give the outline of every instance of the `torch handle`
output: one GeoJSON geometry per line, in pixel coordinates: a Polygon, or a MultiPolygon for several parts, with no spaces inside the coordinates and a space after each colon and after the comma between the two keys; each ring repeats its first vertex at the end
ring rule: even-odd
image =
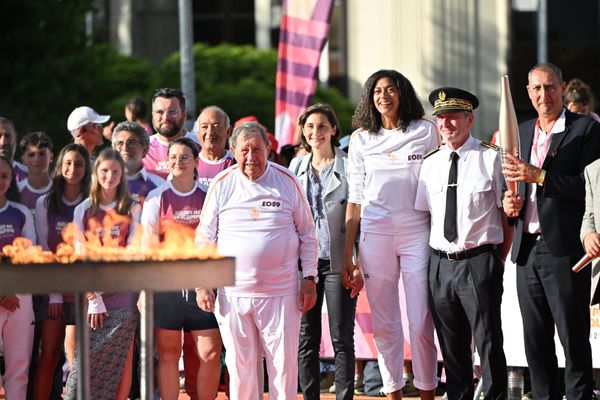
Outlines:
{"type": "MultiPolygon", "coordinates": [[[[503,162],[509,162],[506,158],[506,154],[510,154],[516,158],[520,158],[520,150],[517,146],[512,148],[501,148],[502,163],[503,162]]],[[[518,194],[518,182],[510,181],[505,181],[507,182],[507,186],[509,190],[516,194],[518,194]]]]}
{"type": "Polygon", "coordinates": [[[587,265],[595,258],[587,254],[586,254],[572,267],[572,271],[577,273],[581,270],[587,265]]]}

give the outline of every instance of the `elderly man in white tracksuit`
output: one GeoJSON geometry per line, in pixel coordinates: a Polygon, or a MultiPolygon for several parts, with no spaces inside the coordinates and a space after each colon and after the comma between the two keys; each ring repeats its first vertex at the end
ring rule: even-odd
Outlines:
{"type": "Polygon", "coordinates": [[[245,123],[235,128],[231,138],[232,150],[237,163],[215,177],[207,193],[196,238],[197,243],[216,242],[220,254],[236,257],[236,285],[219,289],[216,301],[212,289],[197,288],[197,302],[202,309],[215,312],[226,349],[226,362],[230,375],[230,399],[256,399],[260,392],[257,371],[258,362],[264,354],[267,364],[270,399],[294,399],[297,394],[297,367],[300,321],[301,313],[311,308],[316,302],[315,280],[317,273],[317,244],[313,220],[306,197],[295,176],[286,169],[268,161],[269,140],[263,128],[255,123],[245,123]],[[298,258],[302,267],[302,280],[298,274],[298,258]]]}

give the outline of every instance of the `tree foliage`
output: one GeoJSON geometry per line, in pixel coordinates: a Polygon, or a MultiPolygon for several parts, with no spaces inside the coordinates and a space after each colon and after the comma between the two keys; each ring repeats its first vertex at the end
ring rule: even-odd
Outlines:
{"type": "MultiPolygon", "coordinates": [[[[87,104],[102,114],[110,114],[117,123],[124,119],[124,105],[129,98],[139,94],[149,101],[155,89],[161,87],[180,87],[178,52],[172,55],[156,68],[149,61],[119,54],[111,45],[99,43],[89,44],[85,32],[85,13],[90,11],[93,3],[89,0],[1,0],[0,13],[4,18],[0,28],[0,47],[4,56],[0,68],[0,85],[3,94],[0,98],[0,115],[14,121],[19,135],[38,130],[44,130],[52,136],[57,148],[71,140],[66,127],[67,117],[75,107],[87,104]]],[[[206,105],[217,104],[227,111],[233,120],[248,115],[256,115],[271,131],[274,126],[276,51],[258,50],[252,47],[227,44],[216,46],[196,44],[193,50],[195,59],[197,111],[206,105]]],[[[348,132],[353,105],[334,89],[318,89],[314,101],[327,101],[337,110],[344,134],[348,132]]]]}
{"type": "MultiPolygon", "coordinates": [[[[223,108],[230,116],[233,121],[248,115],[254,115],[272,131],[274,127],[275,82],[277,55],[274,50],[258,50],[253,47],[228,44],[214,46],[198,43],[193,48],[195,66],[197,110],[213,103],[223,108]]],[[[332,105],[338,114],[343,134],[349,133],[354,105],[342,96],[338,90],[331,88],[318,88],[312,102],[326,102],[332,105]]],[[[173,86],[179,88],[179,53],[174,53],[160,66],[153,87],[173,86]]]]}

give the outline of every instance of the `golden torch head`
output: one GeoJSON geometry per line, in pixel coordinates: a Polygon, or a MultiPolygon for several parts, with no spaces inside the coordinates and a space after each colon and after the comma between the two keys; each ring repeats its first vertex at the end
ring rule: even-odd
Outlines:
{"type": "MultiPolygon", "coordinates": [[[[499,121],[499,145],[500,146],[504,162],[505,154],[510,154],[517,158],[520,157],[520,142],[518,128],[518,124],[510,89],[508,76],[504,75],[501,79],[501,95],[499,121]]],[[[509,190],[510,190],[517,194],[517,182],[507,182],[509,190]]]]}

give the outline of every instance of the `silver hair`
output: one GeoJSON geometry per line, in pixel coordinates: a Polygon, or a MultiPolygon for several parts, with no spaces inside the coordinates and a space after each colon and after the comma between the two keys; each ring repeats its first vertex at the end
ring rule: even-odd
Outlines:
{"type": "Polygon", "coordinates": [[[118,132],[125,131],[133,133],[137,136],[140,143],[143,147],[149,146],[149,138],[145,129],[145,128],[138,123],[133,121],[123,121],[116,126],[113,130],[112,137],[112,141],[115,142],[118,132]]]}
{"type": "Polygon", "coordinates": [[[549,71],[554,73],[558,79],[558,81],[562,83],[563,79],[562,72],[560,68],[554,64],[548,62],[546,63],[540,63],[534,66],[528,73],[528,81],[530,80],[532,73],[536,70],[541,69],[539,70],[549,71]]]}
{"type": "Polygon", "coordinates": [[[265,144],[267,149],[270,149],[270,142],[268,138],[267,134],[264,128],[259,124],[255,122],[247,122],[236,126],[235,127],[232,134],[230,140],[231,145],[234,149],[236,146],[238,137],[242,135],[254,135],[258,136],[262,139],[265,144]]]}

